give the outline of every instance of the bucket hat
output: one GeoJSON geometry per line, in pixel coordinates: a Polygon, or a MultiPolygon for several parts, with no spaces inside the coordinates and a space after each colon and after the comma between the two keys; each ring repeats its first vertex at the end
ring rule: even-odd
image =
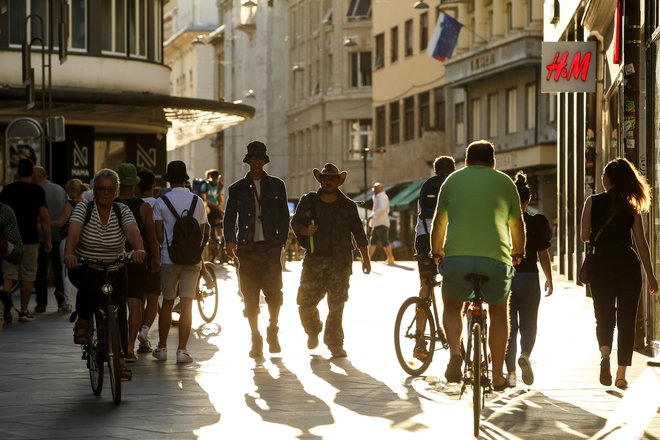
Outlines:
{"type": "Polygon", "coordinates": [[[243,160],[244,163],[249,163],[249,159],[254,156],[264,159],[266,164],[269,163],[269,158],[266,152],[267,149],[265,144],[259,141],[251,141],[247,146],[247,153],[243,160]]]}
{"type": "Polygon", "coordinates": [[[117,172],[119,179],[120,185],[131,186],[137,185],[141,181],[137,174],[137,170],[135,166],[131,163],[122,163],[118,168],[117,172]]]}
{"type": "Polygon", "coordinates": [[[166,181],[172,183],[180,183],[185,182],[190,179],[187,173],[186,166],[184,162],[179,160],[175,160],[168,163],[165,178],[166,181]]]}
{"type": "Polygon", "coordinates": [[[341,186],[344,182],[347,176],[347,171],[339,171],[335,165],[331,163],[326,163],[321,171],[316,168],[313,169],[314,176],[320,184],[322,175],[335,176],[340,176],[340,181],[338,186],[341,186]]]}

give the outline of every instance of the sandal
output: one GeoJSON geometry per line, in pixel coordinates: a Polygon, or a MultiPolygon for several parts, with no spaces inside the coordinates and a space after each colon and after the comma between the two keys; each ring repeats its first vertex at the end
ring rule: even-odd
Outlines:
{"type": "Polygon", "coordinates": [[[124,366],[122,366],[121,369],[120,378],[121,376],[121,381],[131,381],[132,379],[132,371],[124,366]]]}
{"type": "Polygon", "coordinates": [[[616,378],[615,383],[615,387],[616,387],[622,390],[626,390],[628,387],[628,383],[625,378],[616,378]]]}
{"type": "Polygon", "coordinates": [[[88,324],[87,320],[78,319],[75,323],[73,330],[74,334],[74,344],[88,344],[88,324]]]}
{"type": "Polygon", "coordinates": [[[136,354],[134,353],[129,353],[124,357],[125,362],[130,363],[134,363],[138,361],[138,358],[136,354]]]}

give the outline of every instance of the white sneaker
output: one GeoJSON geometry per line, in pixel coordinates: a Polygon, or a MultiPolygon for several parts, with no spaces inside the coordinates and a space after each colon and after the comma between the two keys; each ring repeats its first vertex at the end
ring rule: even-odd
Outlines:
{"type": "Polygon", "coordinates": [[[140,342],[144,342],[148,341],[148,335],[150,328],[143,324],[137,336],[137,338],[140,342]]]}
{"type": "Polygon", "coordinates": [[[508,372],[507,376],[506,377],[506,382],[508,387],[512,388],[516,387],[517,380],[515,372],[508,372]]]}
{"type": "Polygon", "coordinates": [[[191,363],[193,362],[193,358],[184,350],[180,349],[178,349],[176,355],[177,359],[177,363],[191,363]]]}
{"type": "Polygon", "coordinates": [[[527,385],[532,385],[534,381],[534,376],[530,362],[528,356],[522,354],[518,360],[518,365],[520,366],[522,373],[522,378],[523,382],[527,385]]]}
{"type": "Polygon", "coordinates": [[[167,359],[167,348],[164,348],[158,347],[152,351],[152,356],[158,360],[161,361],[166,361],[167,359]]]}

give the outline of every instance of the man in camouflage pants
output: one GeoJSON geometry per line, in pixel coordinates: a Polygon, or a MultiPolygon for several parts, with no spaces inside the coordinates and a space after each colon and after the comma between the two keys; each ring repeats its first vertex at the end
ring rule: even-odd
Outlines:
{"type": "Polygon", "coordinates": [[[349,280],[352,270],[353,239],[362,255],[362,269],[364,274],[369,274],[371,269],[367,248],[368,242],[355,203],[343,194],[338,188],[345,182],[347,171],[340,172],[334,164],[327,163],[322,170],[314,169],[314,176],[322,186],[315,192],[309,193],[302,197],[298,205],[291,224],[302,246],[306,249],[297,300],[302,325],[308,336],[307,348],[314,349],[319,345],[318,335],[323,327],[317,307],[327,292],[329,309],[324,336],[324,342],[330,350],[333,357],[347,357],[343,345],[344,335],[342,325],[342,318],[344,305],[348,298],[349,280]]]}

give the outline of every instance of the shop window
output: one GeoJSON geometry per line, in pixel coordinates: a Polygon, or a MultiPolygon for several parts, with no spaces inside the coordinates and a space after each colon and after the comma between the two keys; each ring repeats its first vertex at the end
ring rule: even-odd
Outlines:
{"type": "Polygon", "coordinates": [[[400,128],[399,101],[390,103],[389,107],[390,127],[390,144],[398,144],[400,140],[400,128]]]}
{"type": "Polygon", "coordinates": [[[371,56],[371,52],[354,52],[350,54],[351,56],[351,87],[368,87],[372,85],[371,56]]]}
{"type": "Polygon", "coordinates": [[[392,27],[390,33],[391,47],[390,56],[391,60],[390,60],[392,64],[396,63],[398,60],[398,27],[392,27]]]}
{"type": "Polygon", "coordinates": [[[370,149],[373,136],[372,123],[371,119],[362,119],[358,120],[353,120],[349,121],[350,126],[349,139],[350,143],[349,152],[349,160],[358,160],[363,159],[363,156],[366,150],[370,149]]]}

